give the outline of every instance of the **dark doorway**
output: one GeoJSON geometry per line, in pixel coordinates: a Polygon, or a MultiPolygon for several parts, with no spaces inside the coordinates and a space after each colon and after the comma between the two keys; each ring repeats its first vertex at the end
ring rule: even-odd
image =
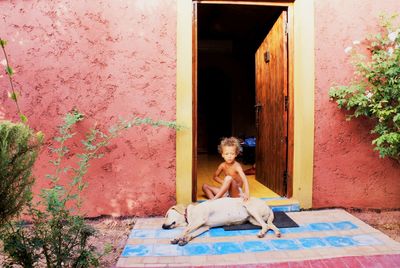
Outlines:
{"type": "MultiPolygon", "coordinates": [[[[256,121],[256,91],[255,78],[256,74],[255,59],[256,52],[274,24],[286,7],[273,6],[214,4],[197,4],[197,122],[197,176],[197,191],[201,191],[200,184],[206,179],[211,179],[212,172],[216,170],[218,162],[222,160],[217,154],[217,147],[222,137],[234,136],[244,139],[258,136],[256,121]],[[209,165],[206,175],[204,165],[209,165]]],[[[246,147],[244,152],[238,160],[251,167],[256,161],[255,148],[246,147]]],[[[197,193],[198,198],[202,193],[197,193]]]]}

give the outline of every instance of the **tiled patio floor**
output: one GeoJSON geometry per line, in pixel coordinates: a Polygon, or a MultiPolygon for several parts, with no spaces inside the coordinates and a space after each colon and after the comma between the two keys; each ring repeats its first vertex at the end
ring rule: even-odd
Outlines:
{"type": "Polygon", "coordinates": [[[166,230],[160,229],[164,218],[153,218],[139,219],[135,225],[125,248],[118,262],[116,267],[181,267],[196,266],[255,267],[394,267],[400,267],[400,244],[343,210],[342,209],[294,212],[286,213],[301,226],[297,228],[282,229],[282,238],[276,238],[271,232],[261,239],[256,237],[257,230],[235,231],[225,231],[221,228],[214,228],[182,247],[170,244],[170,240],[183,230],[181,229],[166,230]]]}

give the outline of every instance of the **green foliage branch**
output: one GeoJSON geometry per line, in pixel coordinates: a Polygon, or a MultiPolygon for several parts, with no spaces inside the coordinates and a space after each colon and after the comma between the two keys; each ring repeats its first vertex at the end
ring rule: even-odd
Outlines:
{"type": "Polygon", "coordinates": [[[13,80],[12,78],[15,73],[14,69],[10,66],[9,60],[6,52],[5,47],[7,45],[7,41],[3,39],[0,38],[0,46],[2,49],[5,59],[5,71],[9,79],[10,86],[11,88],[11,92],[8,92],[8,95],[15,103],[20,120],[24,123],[28,122],[27,121],[27,117],[22,113],[18,102],[19,94],[16,90],[14,86],[13,80]]]}
{"type": "Polygon", "coordinates": [[[9,97],[15,102],[18,114],[23,124],[19,123],[16,124],[6,120],[0,120],[0,226],[20,213],[22,208],[31,198],[31,187],[34,181],[31,171],[38,154],[39,148],[43,141],[43,134],[40,132],[35,133],[25,124],[27,120],[26,116],[21,113],[18,101],[18,94],[15,89],[12,77],[15,71],[10,67],[9,62],[5,48],[7,42],[0,38],[0,46],[6,58],[0,63],[5,65],[5,71],[8,77],[12,92],[8,92],[9,97]]]}
{"type": "Polygon", "coordinates": [[[40,132],[34,133],[27,125],[20,123],[13,123],[9,121],[1,121],[0,124],[0,226],[10,220],[20,212],[23,207],[31,198],[31,187],[34,181],[31,171],[38,154],[39,148],[43,140],[43,136],[40,132]]]}
{"type": "Polygon", "coordinates": [[[397,15],[388,16],[381,14],[380,19],[381,32],[366,38],[365,43],[368,53],[362,53],[357,51],[361,50],[358,40],[353,42],[358,47],[354,50],[351,46],[345,49],[352,52],[352,63],[355,68],[353,79],[349,85],[333,86],[328,93],[332,100],[335,100],[339,108],[348,110],[351,112],[347,117],[347,121],[357,117],[364,116],[370,118],[375,121],[375,125],[371,132],[377,136],[372,142],[374,146],[374,150],[379,151],[380,158],[390,157],[400,162],[400,25],[395,27],[394,24],[397,15]]]}
{"type": "MultiPolygon", "coordinates": [[[[76,110],[65,116],[63,125],[59,127],[59,135],[53,139],[58,146],[50,149],[55,157],[50,161],[54,166],[54,173],[46,176],[49,180],[49,188],[44,188],[36,201],[32,199],[31,186],[33,182],[31,170],[37,156],[39,146],[43,140],[43,136],[41,132],[34,134],[26,124],[13,124],[7,121],[0,122],[0,159],[0,210],[0,238],[3,244],[3,251],[7,257],[4,267],[14,267],[19,265],[23,267],[96,267],[100,265],[99,259],[111,249],[110,245],[106,245],[102,254],[90,243],[90,238],[96,235],[96,230],[85,222],[84,215],[80,210],[82,204],[81,193],[88,186],[84,179],[92,160],[103,157],[102,148],[106,147],[112,139],[118,136],[121,131],[140,125],[149,125],[154,127],[163,126],[177,130],[182,128],[173,122],[136,117],[126,120],[122,119],[105,133],[96,128],[90,130],[82,141],[83,149],[82,153],[75,154],[77,162],[75,166],[64,165],[64,160],[72,154],[67,142],[77,134],[72,131],[79,121],[83,120],[84,116],[76,110]],[[25,207],[25,213],[15,222],[15,215],[19,213],[25,207]],[[31,221],[27,222],[21,218],[26,218],[31,221]],[[66,179],[67,183],[60,183],[66,179]]],[[[18,94],[15,89],[12,78],[14,71],[10,66],[5,49],[7,42],[0,38],[0,45],[5,56],[6,70],[10,82],[11,90],[8,95],[16,104],[18,115],[23,123],[27,123],[27,118],[22,114],[18,102],[18,94]]]]}
{"type": "Polygon", "coordinates": [[[75,111],[64,116],[64,123],[59,129],[59,135],[53,139],[59,144],[51,150],[55,157],[51,162],[55,168],[54,174],[47,176],[51,187],[42,189],[39,202],[30,202],[27,208],[27,216],[33,220],[30,225],[22,221],[16,222],[8,222],[7,226],[1,230],[0,237],[4,244],[4,250],[8,257],[7,265],[10,266],[18,264],[24,267],[36,267],[40,265],[44,265],[49,268],[72,267],[96,267],[100,265],[99,259],[110,250],[110,246],[106,246],[104,252],[100,253],[90,242],[90,238],[95,236],[96,232],[91,226],[85,223],[84,216],[80,211],[82,203],[81,196],[82,191],[88,186],[83,179],[88,170],[91,160],[103,157],[102,149],[109,145],[110,140],[118,136],[122,131],[138,125],[165,126],[174,129],[181,129],[175,122],[157,121],[147,118],[141,118],[135,117],[129,120],[120,119],[118,123],[105,132],[95,128],[91,129],[82,141],[83,152],[76,154],[77,163],[75,167],[63,164],[67,156],[71,152],[67,142],[77,134],[73,130],[74,126],[84,118],[83,114],[75,111]],[[59,182],[67,178],[68,184],[65,186],[59,182]]]}

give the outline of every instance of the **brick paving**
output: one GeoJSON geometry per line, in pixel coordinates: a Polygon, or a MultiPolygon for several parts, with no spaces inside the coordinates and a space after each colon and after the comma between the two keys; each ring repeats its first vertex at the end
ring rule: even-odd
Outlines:
{"type": "Polygon", "coordinates": [[[286,213],[300,226],[295,228],[281,228],[282,238],[277,238],[270,232],[262,239],[256,237],[258,230],[232,231],[225,231],[221,228],[214,228],[189,242],[186,246],[171,245],[169,241],[182,231],[182,228],[170,230],[160,229],[164,218],[148,218],[138,219],[119,260],[116,267],[259,267],[383,267],[400,267],[400,244],[343,210],[335,209],[331,210],[292,212],[286,213]]]}

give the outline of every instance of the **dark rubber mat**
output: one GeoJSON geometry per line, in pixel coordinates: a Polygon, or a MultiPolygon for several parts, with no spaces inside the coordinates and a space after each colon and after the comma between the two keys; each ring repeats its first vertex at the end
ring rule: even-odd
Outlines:
{"type": "MultiPolygon", "coordinates": [[[[281,212],[277,211],[279,212],[274,212],[274,220],[273,222],[276,227],[281,228],[288,228],[299,227],[299,225],[294,221],[284,212],[281,212]]],[[[222,228],[226,231],[239,230],[244,230],[259,229],[262,227],[254,225],[248,222],[243,224],[237,225],[233,225],[225,226],[222,228]]]]}

